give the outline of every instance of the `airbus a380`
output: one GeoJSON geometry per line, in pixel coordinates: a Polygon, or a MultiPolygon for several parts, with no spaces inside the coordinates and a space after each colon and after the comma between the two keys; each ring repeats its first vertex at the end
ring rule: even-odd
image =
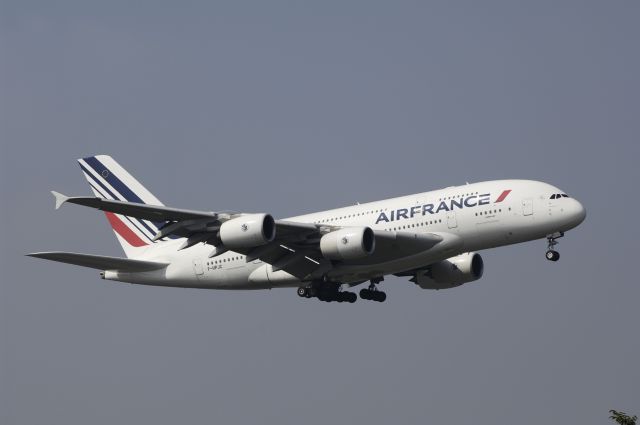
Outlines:
{"type": "Polygon", "coordinates": [[[38,252],[29,256],[98,269],[103,279],[146,285],[209,289],[248,290],[294,287],[300,297],[354,303],[358,296],[348,288],[366,284],[359,292],[361,299],[383,302],[387,295],[376,286],[388,275],[405,276],[422,289],[443,289],[456,287],[481,278],[484,266],[481,256],[474,251],[547,238],[546,259],[558,261],[557,239],[580,224],[586,217],[585,207],[558,188],[543,182],[527,180],[500,180],[469,184],[276,220],[269,213],[215,212],[199,211],[166,207],[110,156],[100,155],[77,160],[95,197],[68,197],[54,191],[57,210],[65,202],[103,210],[128,258],[61,252],[38,252]]]}

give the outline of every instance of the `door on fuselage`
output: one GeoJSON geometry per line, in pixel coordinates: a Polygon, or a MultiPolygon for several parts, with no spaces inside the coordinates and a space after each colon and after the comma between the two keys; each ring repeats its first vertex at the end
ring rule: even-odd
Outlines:
{"type": "Polygon", "coordinates": [[[204,272],[203,264],[201,259],[198,258],[193,260],[193,266],[194,272],[197,278],[199,279],[203,278],[204,272]]]}
{"type": "Polygon", "coordinates": [[[531,199],[525,199],[522,201],[523,215],[525,216],[529,216],[533,215],[533,200],[531,199]]]}

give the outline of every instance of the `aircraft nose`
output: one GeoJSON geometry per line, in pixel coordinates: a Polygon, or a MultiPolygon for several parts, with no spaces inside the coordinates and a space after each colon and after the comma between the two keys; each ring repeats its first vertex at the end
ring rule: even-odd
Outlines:
{"type": "Polygon", "coordinates": [[[575,226],[579,225],[581,223],[585,220],[586,216],[586,210],[582,204],[578,201],[571,198],[572,204],[570,208],[570,213],[575,226]]]}

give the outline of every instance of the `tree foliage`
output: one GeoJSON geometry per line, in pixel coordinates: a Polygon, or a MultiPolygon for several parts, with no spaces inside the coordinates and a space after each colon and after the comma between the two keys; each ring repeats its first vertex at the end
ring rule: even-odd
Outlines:
{"type": "Polygon", "coordinates": [[[631,417],[624,412],[613,410],[609,410],[610,414],[612,414],[608,417],[613,420],[617,423],[621,425],[636,425],[637,417],[636,415],[635,415],[631,417]]]}

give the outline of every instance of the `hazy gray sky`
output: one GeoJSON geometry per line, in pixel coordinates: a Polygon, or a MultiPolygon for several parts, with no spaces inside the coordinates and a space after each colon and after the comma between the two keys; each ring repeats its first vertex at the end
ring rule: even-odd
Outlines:
{"type": "Polygon", "coordinates": [[[4,1],[0,7],[0,80],[2,275],[0,291],[0,423],[10,425],[59,424],[325,424],[329,423],[404,424],[603,424],[611,408],[640,412],[638,237],[640,129],[640,3],[616,1],[453,2],[302,2],[4,1]],[[168,205],[193,209],[265,211],[280,217],[486,179],[529,178],[551,182],[581,200],[589,211],[587,221],[560,242],[561,262],[553,264],[544,259],[545,241],[483,252],[487,271],[481,280],[449,291],[422,291],[403,278],[384,281],[387,303],[329,304],[298,298],[294,289],[253,292],[230,292],[142,287],[101,281],[97,272],[23,257],[29,251],[56,250],[123,255],[102,214],[71,206],[55,212],[49,189],[80,195],[90,193],[75,159],[99,153],[111,154],[168,205]]]}

